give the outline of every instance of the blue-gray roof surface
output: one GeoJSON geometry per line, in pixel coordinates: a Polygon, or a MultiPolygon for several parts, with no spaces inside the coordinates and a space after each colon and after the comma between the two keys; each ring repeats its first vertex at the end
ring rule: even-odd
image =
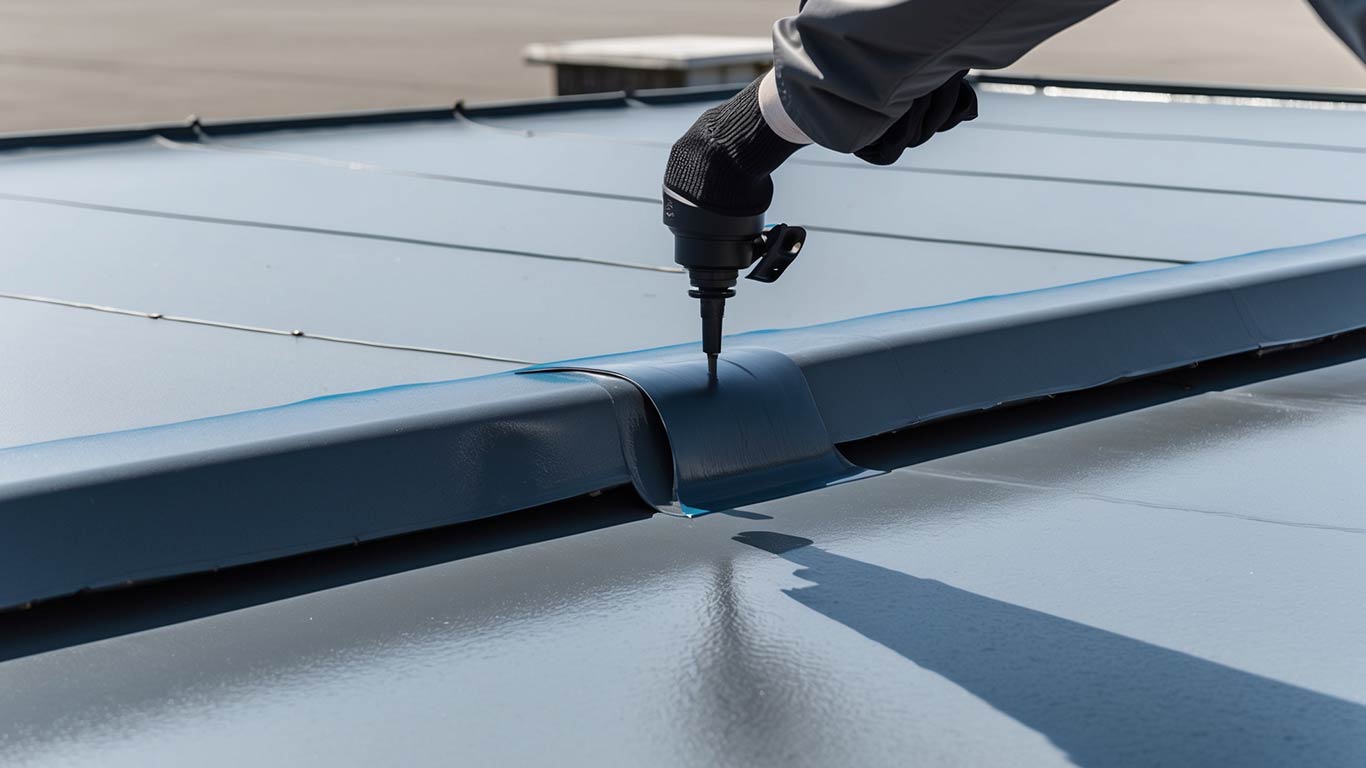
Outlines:
{"type": "MultiPolygon", "coordinates": [[[[88,596],[0,616],[0,759],[18,765],[550,762],[576,764],[1356,765],[1366,751],[1365,526],[1358,458],[1366,448],[1366,351],[1354,335],[1321,346],[921,429],[848,449],[857,463],[890,471],[878,477],[694,519],[653,515],[627,492],[549,506],[514,519],[115,594],[88,596]]],[[[670,245],[653,200],[668,144],[705,103],[463,118],[425,123],[218,136],[0,154],[0,212],[9,238],[0,293],[47,300],[0,299],[0,333],[20,366],[0,366],[0,447],[183,420],[348,390],[491,373],[540,362],[696,340],[697,319],[680,275],[668,271],[670,245]],[[159,320],[74,305],[164,314],[159,320]]],[[[814,226],[803,260],[777,286],[746,286],[726,315],[732,331],[802,325],[1362,234],[1366,145],[1362,111],[1128,102],[986,92],[980,122],[937,138],[893,169],[866,168],[813,148],[783,170],[773,217],[814,226]]]]}

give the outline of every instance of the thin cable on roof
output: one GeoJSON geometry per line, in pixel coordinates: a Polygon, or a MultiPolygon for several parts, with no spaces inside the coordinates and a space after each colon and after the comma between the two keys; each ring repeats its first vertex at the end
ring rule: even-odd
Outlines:
{"type": "Polygon", "coordinates": [[[270,335],[312,339],[321,341],[401,351],[418,352],[524,365],[534,365],[534,361],[488,354],[418,346],[397,344],[307,332],[296,329],[289,330],[268,328],[228,322],[150,312],[26,294],[0,293],[0,299],[14,300],[142,318],[270,335]]]}
{"type": "Polygon", "coordinates": [[[105,212],[194,222],[363,239],[466,251],[596,265],[665,273],[679,273],[684,270],[676,267],[642,264],[584,257],[565,256],[520,250],[462,244],[408,237],[241,219],[234,219],[120,206],[10,193],[0,193],[0,199],[105,212]]]}
{"type": "Polygon", "coordinates": [[[1212,94],[1185,94],[1113,89],[1069,87],[1049,85],[1041,89],[1042,95],[1048,97],[1075,98],[1150,103],[1172,103],[1269,108],[1288,108],[1330,111],[1366,111],[1366,104],[1341,101],[1325,101],[1279,98],[1260,96],[1235,96],[1212,94]]]}

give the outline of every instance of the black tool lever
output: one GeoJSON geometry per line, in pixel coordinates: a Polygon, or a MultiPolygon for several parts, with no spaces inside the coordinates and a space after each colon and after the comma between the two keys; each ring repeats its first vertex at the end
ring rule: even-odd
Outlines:
{"type": "Polygon", "coordinates": [[[755,245],[758,259],[754,268],[745,278],[766,283],[772,283],[780,277],[796,258],[804,244],[807,232],[803,227],[778,224],[764,231],[755,245]]]}

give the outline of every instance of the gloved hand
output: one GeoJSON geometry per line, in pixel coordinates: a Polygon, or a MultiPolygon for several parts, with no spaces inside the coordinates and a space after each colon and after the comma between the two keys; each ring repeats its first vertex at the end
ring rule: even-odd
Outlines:
{"type": "MultiPolygon", "coordinates": [[[[782,140],[764,121],[757,96],[762,76],[724,104],[706,111],[672,147],[664,184],[672,192],[705,209],[738,217],[766,212],[774,192],[770,174],[803,145],[782,140]]],[[[919,146],[935,134],[977,117],[976,93],[964,79],[965,69],[931,92],[915,100],[909,110],[878,139],[854,154],[870,163],[884,166],[895,162],[906,148],[919,146]]]]}
{"type": "Polygon", "coordinates": [[[757,96],[761,77],[726,102],[705,112],[672,147],[664,181],[670,191],[703,208],[714,212],[737,216],[745,216],[764,213],[772,202],[773,190],[770,174],[803,145],[788,142],[773,132],[762,116],[757,96]]]}
{"type": "Polygon", "coordinates": [[[915,100],[908,111],[874,142],[854,153],[858,157],[874,165],[889,165],[895,163],[905,149],[918,146],[926,142],[937,132],[947,131],[962,122],[975,119],[978,115],[976,93],[965,79],[967,69],[957,73],[937,89],[915,100]]]}

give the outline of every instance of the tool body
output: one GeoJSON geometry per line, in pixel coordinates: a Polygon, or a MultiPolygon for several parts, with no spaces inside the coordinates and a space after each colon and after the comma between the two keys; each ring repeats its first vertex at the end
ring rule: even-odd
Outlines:
{"type": "Polygon", "coordinates": [[[703,329],[703,349],[707,356],[710,376],[715,380],[718,357],[721,351],[725,300],[734,297],[740,271],[754,267],[746,278],[761,282],[775,282],[801,251],[807,234],[803,227],[781,224],[765,229],[764,214],[740,216],[717,213],[700,207],[664,188],[663,220],[675,236],[675,262],[687,270],[691,285],[690,296],[699,300],[703,329]]]}

